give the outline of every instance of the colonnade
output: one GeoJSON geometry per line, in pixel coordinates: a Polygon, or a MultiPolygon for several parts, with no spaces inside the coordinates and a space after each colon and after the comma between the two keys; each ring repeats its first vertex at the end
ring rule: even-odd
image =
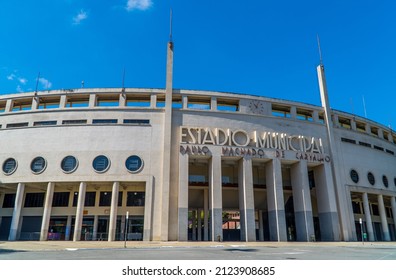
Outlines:
{"type": "MultiPolygon", "coordinates": [[[[307,161],[284,162],[279,158],[264,160],[265,168],[269,239],[273,241],[287,241],[287,227],[286,223],[284,189],[282,175],[282,164],[290,165],[292,191],[294,206],[295,223],[298,241],[309,241],[315,233],[314,228],[311,192],[309,187],[308,168],[307,161]]],[[[208,159],[209,177],[208,188],[204,190],[204,209],[194,209],[188,206],[189,188],[189,154],[179,154],[179,181],[178,214],[178,241],[188,241],[188,210],[193,210],[193,219],[197,219],[198,228],[201,229],[203,221],[203,237],[199,229],[197,235],[193,229],[193,239],[216,241],[223,239],[223,224],[222,215],[223,211],[222,180],[222,155],[214,154],[208,159]]],[[[248,157],[241,157],[237,159],[238,173],[238,191],[240,222],[240,235],[242,241],[256,241],[256,213],[259,218],[259,229],[258,240],[264,240],[263,210],[255,208],[255,194],[253,184],[253,159],[248,157]]],[[[320,225],[321,237],[322,241],[329,241],[340,240],[340,233],[336,201],[330,165],[326,163],[322,163],[313,167],[316,186],[317,211],[320,225]]],[[[194,228],[197,223],[193,222],[194,228]]]]}
{"type": "MultiPolygon", "coordinates": [[[[374,231],[372,217],[370,208],[369,193],[363,192],[361,195],[364,212],[364,220],[366,224],[367,237],[369,241],[376,241],[374,231]]],[[[391,241],[391,237],[385,207],[384,200],[384,196],[381,194],[376,194],[377,199],[378,207],[382,230],[382,236],[384,241],[391,241]]],[[[393,221],[396,226],[396,197],[392,196],[390,197],[393,221]]]]}
{"type": "MultiPolygon", "coordinates": [[[[16,194],[14,207],[11,220],[10,231],[8,240],[12,241],[17,240],[21,225],[21,213],[23,206],[23,200],[25,192],[25,183],[18,183],[16,194]]],[[[48,182],[47,185],[44,205],[43,210],[40,234],[40,241],[44,241],[48,239],[48,235],[51,216],[53,198],[55,189],[55,182],[48,182]]],[[[80,182],[79,187],[77,205],[75,215],[75,219],[73,237],[73,241],[81,241],[82,229],[84,214],[85,195],[87,190],[87,182],[80,182]]],[[[110,208],[107,241],[113,241],[116,239],[116,231],[118,212],[118,198],[120,183],[118,182],[112,182],[111,200],[111,204],[110,208]]],[[[153,180],[149,179],[146,183],[145,194],[144,219],[143,240],[147,241],[151,240],[152,210],[152,189],[153,180]]],[[[69,240],[70,232],[72,225],[72,215],[61,215],[63,216],[67,216],[66,235],[66,240],[69,240]]],[[[98,224],[98,215],[94,215],[94,237],[96,232],[98,224]]],[[[125,213],[122,213],[122,218],[125,222],[125,213]]]]}

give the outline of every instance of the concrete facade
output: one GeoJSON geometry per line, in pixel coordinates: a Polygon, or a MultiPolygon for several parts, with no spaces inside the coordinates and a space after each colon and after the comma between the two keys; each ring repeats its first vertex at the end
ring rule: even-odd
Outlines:
{"type": "Polygon", "coordinates": [[[396,240],[395,226],[396,220],[396,134],[387,127],[360,117],[330,109],[322,64],[318,68],[319,89],[322,96],[322,106],[255,96],[220,92],[177,90],[172,89],[173,42],[168,43],[167,81],[165,89],[81,89],[2,95],[0,99],[0,161],[2,169],[0,176],[0,240],[79,240],[212,241],[350,241],[361,240],[363,234],[370,242],[396,240]]]}

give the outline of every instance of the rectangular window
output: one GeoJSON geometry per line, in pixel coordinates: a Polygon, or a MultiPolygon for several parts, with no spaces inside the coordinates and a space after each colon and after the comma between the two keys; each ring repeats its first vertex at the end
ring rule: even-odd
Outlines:
{"type": "Polygon", "coordinates": [[[374,149],[381,150],[379,151],[384,151],[384,148],[374,145],[374,149]]]}
{"type": "Polygon", "coordinates": [[[377,216],[379,216],[379,210],[378,205],[374,204],[371,204],[372,214],[372,215],[377,216]]]}
{"type": "Polygon", "coordinates": [[[132,124],[141,125],[150,124],[150,120],[146,119],[124,119],[123,122],[125,124],[132,124]]]}
{"type": "Polygon", "coordinates": [[[239,100],[230,100],[218,98],[217,101],[217,110],[222,111],[235,112],[239,111],[239,100]]]}
{"type": "Polygon", "coordinates": [[[89,95],[71,95],[67,97],[66,108],[73,108],[88,107],[89,105],[89,95]]]}
{"type": "Polygon", "coordinates": [[[312,122],[313,120],[313,115],[312,111],[305,110],[303,109],[299,109],[298,107],[296,114],[297,112],[297,119],[305,121],[309,121],[312,122]]]}
{"type": "Polygon", "coordinates": [[[30,124],[28,122],[24,122],[22,123],[15,123],[7,124],[6,128],[17,128],[22,127],[26,127],[30,124]]]}
{"type": "Polygon", "coordinates": [[[95,119],[91,122],[94,124],[117,124],[118,120],[116,119],[95,119]]]}
{"type": "Polygon", "coordinates": [[[123,192],[121,191],[120,190],[118,197],[118,207],[121,207],[122,205],[123,192]]]}
{"type": "Polygon", "coordinates": [[[173,97],[172,102],[172,108],[176,109],[180,109],[183,108],[182,98],[179,96],[175,96],[177,97],[173,97]]]}
{"type": "Polygon", "coordinates": [[[35,121],[33,125],[36,126],[47,126],[56,125],[57,123],[57,121],[37,121],[36,123],[35,121]]]}
{"type": "Polygon", "coordinates": [[[118,107],[119,105],[119,98],[120,98],[119,94],[114,94],[110,95],[97,95],[96,100],[96,106],[103,107],[118,107]]]}
{"type": "Polygon", "coordinates": [[[94,207],[95,205],[96,196],[96,192],[86,192],[85,198],[85,202],[84,206],[89,207],[94,207]]]}
{"type": "Polygon", "coordinates": [[[339,125],[344,128],[349,129],[351,129],[351,120],[349,119],[344,118],[340,117],[339,118],[339,125]]]}
{"type": "Polygon", "coordinates": [[[55,109],[59,108],[60,102],[60,97],[58,96],[54,97],[44,97],[39,99],[39,104],[38,108],[41,109],[55,109]]]}
{"type": "Polygon", "coordinates": [[[15,193],[13,194],[8,194],[8,193],[4,195],[3,208],[14,208],[16,195],[15,193]]]}
{"type": "Polygon", "coordinates": [[[370,147],[371,149],[371,144],[359,141],[359,145],[367,147],[370,147]]]}
{"type": "Polygon", "coordinates": [[[366,124],[361,122],[356,122],[356,130],[360,132],[365,133],[366,131],[366,124]]]}
{"type": "Polygon", "coordinates": [[[112,192],[100,192],[100,195],[99,206],[111,206],[111,202],[112,192]]]}
{"type": "Polygon", "coordinates": [[[362,214],[361,211],[360,203],[355,201],[352,201],[353,211],[354,214],[362,214]]]}
{"type": "Polygon", "coordinates": [[[396,155],[395,154],[393,151],[386,149],[386,152],[392,155],[396,155]]]}
{"type": "Polygon", "coordinates": [[[378,137],[379,135],[379,129],[375,127],[371,127],[370,129],[371,133],[371,135],[376,136],[378,137]]]}
{"type": "Polygon", "coordinates": [[[280,105],[272,104],[272,116],[276,117],[280,117],[291,118],[290,107],[280,105]]]}
{"type": "Polygon", "coordinates": [[[344,142],[354,144],[356,144],[356,141],[348,138],[341,138],[341,141],[344,142]]]}
{"type": "Polygon", "coordinates": [[[55,192],[53,198],[52,207],[68,207],[69,202],[70,192],[55,192]]]}
{"type": "Polygon", "coordinates": [[[127,192],[127,206],[144,206],[145,204],[145,192],[127,192]]]}
{"type": "MultiPolygon", "coordinates": [[[[96,196],[96,192],[86,192],[85,197],[85,201],[84,206],[87,207],[94,207],[95,205],[96,196]]],[[[73,203],[73,207],[76,207],[78,203],[78,192],[74,192],[73,203]]]]}
{"type": "Polygon", "coordinates": [[[44,203],[45,193],[27,193],[25,199],[24,207],[43,207],[44,203]]]}
{"type": "Polygon", "coordinates": [[[149,95],[141,95],[131,94],[127,94],[126,101],[126,106],[131,107],[150,107],[151,105],[151,96],[149,95]]]}
{"type": "Polygon", "coordinates": [[[189,96],[187,106],[189,109],[202,110],[210,110],[211,108],[211,100],[206,98],[198,99],[200,98],[190,98],[189,96]]]}
{"type": "Polygon", "coordinates": [[[12,111],[20,111],[31,110],[32,100],[33,99],[24,99],[20,100],[14,100],[12,104],[12,111]]]}
{"type": "Polygon", "coordinates": [[[87,120],[63,120],[62,123],[64,125],[71,125],[86,124],[87,122],[87,120]]]}

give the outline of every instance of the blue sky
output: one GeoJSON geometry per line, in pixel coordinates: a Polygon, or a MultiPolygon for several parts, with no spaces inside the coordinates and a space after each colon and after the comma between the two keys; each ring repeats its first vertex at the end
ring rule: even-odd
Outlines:
{"type": "Polygon", "coordinates": [[[39,90],[70,88],[79,88],[83,79],[86,87],[121,87],[124,67],[126,87],[164,88],[165,83],[166,44],[169,37],[169,10],[173,8],[173,37],[175,45],[174,64],[174,88],[222,91],[259,95],[320,105],[316,69],[319,59],[317,44],[317,33],[320,38],[331,104],[332,108],[367,117],[388,126],[396,127],[396,69],[394,65],[396,61],[396,1],[342,0],[325,1],[263,0],[189,0],[36,0],[1,0],[0,7],[0,93],[12,93],[35,90],[37,76],[40,71],[39,90]],[[364,112],[363,99],[367,108],[364,112]]]}

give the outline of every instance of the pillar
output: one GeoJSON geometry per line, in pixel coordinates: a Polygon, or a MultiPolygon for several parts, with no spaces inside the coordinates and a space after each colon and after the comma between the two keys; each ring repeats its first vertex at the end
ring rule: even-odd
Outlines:
{"type": "Polygon", "coordinates": [[[363,205],[365,217],[367,234],[368,234],[368,240],[371,241],[375,241],[375,239],[372,221],[371,216],[369,201],[367,192],[362,194],[363,205]]]}
{"type": "Polygon", "coordinates": [[[22,207],[23,200],[25,188],[25,184],[23,183],[18,183],[17,190],[12,218],[11,223],[9,237],[9,241],[13,241],[17,240],[17,234],[19,230],[20,219],[20,215],[22,207]]]}
{"type": "Polygon", "coordinates": [[[188,189],[189,181],[188,183],[189,169],[189,159],[188,154],[179,154],[179,184],[178,207],[178,241],[188,241],[188,189]]]}
{"type": "Polygon", "coordinates": [[[197,220],[198,226],[198,230],[197,235],[198,241],[202,241],[202,215],[201,217],[202,213],[202,211],[200,208],[198,211],[198,217],[197,215],[198,222],[197,220]]]}
{"type": "Polygon", "coordinates": [[[72,220],[72,216],[68,215],[70,216],[67,216],[67,221],[65,233],[65,241],[69,241],[70,239],[71,230],[72,220]]]}
{"type": "Polygon", "coordinates": [[[390,241],[390,234],[387,220],[385,208],[383,199],[383,195],[379,194],[377,198],[378,199],[378,203],[380,216],[382,228],[383,237],[384,241],[390,241]]]}
{"type": "Polygon", "coordinates": [[[264,226],[263,215],[263,211],[261,210],[258,211],[259,227],[259,241],[264,241],[264,226]]]}
{"type": "Polygon", "coordinates": [[[192,210],[192,240],[195,241],[197,240],[197,224],[196,226],[197,221],[196,217],[197,213],[197,210],[192,210]]]}
{"type": "Polygon", "coordinates": [[[316,189],[317,200],[319,221],[320,226],[321,238],[322,241],[338,241],[341,239],[336,199],[334,186],[331,168],[330,164],[322,164],[314,169],[314,174],[316,189]]]}
{"type": "MultiPolygon", "coordinates": [[[[99,216],[97,215],[94,216],[93,232],[92,240],[94,241],[98,240],[98,226],[99,216]]],[[[101,236],[99,236],[99,240],[101,240],[101,236]]]]}
{"type": "Polygon", "coordinates": [[[119,186],[119,182],[113,182],[112,191],[111,204],[110,213],[109,224],[108,241],[113,241],[115,240],[116,230],[117,212],[118,208],[118,202],[119,186]]]}
{"type": "Polygon", "coordinates": [[[144,218],[143,239],[143,241],[151,241],[152,239],[152,214],[153,194],[154,182],[154,178],[153,176],[149,176],[148,180],[146,181],[145,192],[145,197],[144,218]]]}
{"type": "Polygon", "coordinates": [[[204,189],[204,239],[202,240],[207,241],[209,240],[209,193],[208,189],[204,189]]]}
{"type": "Polygon", "coordinates": [[[391,197],[391,205],[393,217],[395,229],[396,231],[396,197],[391,197]]]}
{"type": "Polygon", "coordinates": [[[49,182],[47,186],[46,198],[45,199],[44,209],[42,223],[40,235],[40,241],[45,241],[48,239],[48,235],[49,225],[51,214],[54,189],[55,184],[53,182],[49,182]]]}
{"type": "Polygon", "coordinates": [[[221,166],[221,156],[216,154],[217,155],[212,155],[210,162],[210,183],[209,190],[210,188],[209,195],[209,205],[211,221],[210,225],[211,241],[223,241],[222,224],[222,189],[221,166]]]}
{"type": "Polygon", "coordinates": [[[266,166],[266,174],[267,196],[268,211],[269,231],[271,241],[287,241],[287,235],[285,214],[284,203],[283,186],[281,168],[281,164],[280,160],[276,158],[269,162],[266,166]]]}
{"type": "Polygon", "coordinates": [[[77,205],[75,222],[74,229],[73,241],[80,241],[81,239],[82,224],[83,218],[83,212],[85,200],[86,188],[86,184],[85,182],[81,182],[80,184],[78,196],[78,201],[77,205]]]}
{"type": "Polygon", "coordinates": [[[309,185],[308,170],[307,161],[301,161],[293,165],[291,169],[291,174],[293,197],[297,241],[310,241],[310,236],[315,234],[314,230],[312,208],[311,198],[309,185]]]}
{"type": "Polygon", "coordinates": [[[238,186],[239,196],[240,219],[241,223],[241,240],[248,242],[249,241],[256,241],[256,236],[254,204],[253,179],[252,160],[247,158],[242,158],[239,162],[238,186]]]}

